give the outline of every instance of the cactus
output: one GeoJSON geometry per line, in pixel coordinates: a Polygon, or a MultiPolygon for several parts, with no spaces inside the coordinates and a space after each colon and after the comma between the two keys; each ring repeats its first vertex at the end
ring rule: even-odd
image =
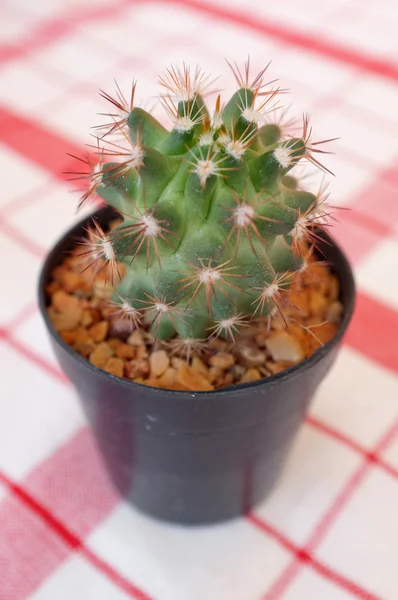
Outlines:
{"type": "Polygon", "coordinates": [[[325,142],[312,142],[308,116],[304,114],[299,136],[292,137],[281,119],[276,118],[281,90],[265,80],[265,69],[251,80],[248,60],[242,73],[236,65],[232,66],[238,89],[224,106],[218,95],[212,115],[204,99],[214,82],[199,69],[193,72],[185,65],[180,69],[171,67],[159,81],[163,91],[160,101],[174,124],[170,132],[149,113],[134,104],[135,82],[128,102],[118,87],[115,98],[100,92],[112,104],[111,123],[100,127],[97,142],[97,159],[84,161],[91,168],[90,184],[83,197],[82,202],[96,194],[119,212],[124,222],[110,232],[104,232],[96,222],[89,228],[82,255],[88,262],[115,274],[119,263],[125,263],[126,272],[115,288],[112,302],[118,315],[130,319],[132,327],[145,323],[155,335],[164,340],[175,338],[179,344],[199,343],[213,334],[232,339],[242,326],[275,310],[283,314],[291,274],[307,267],[301,255],[301,241],[306,240],[313,248],[318,242],[316,226],[323,225],[327,218],[325,189],[316,194],[304,191],[290,171],[300,161],[309,161],[327,172],[316,156],[325,152],[320,145],[325,142]]]}

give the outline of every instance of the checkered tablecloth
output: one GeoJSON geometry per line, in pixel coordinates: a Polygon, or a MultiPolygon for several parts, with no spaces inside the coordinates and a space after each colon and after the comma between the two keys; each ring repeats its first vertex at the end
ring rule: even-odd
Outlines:
{"type": "Polygon", "coordinates": [[[0,0],[0,484],[0,600],[290,600],[398,599],[398,37],[398,5],[396,0],[299,0],[207,0],[144,1],[122,0],[0,0]],[[336,365],[320,389],[275,491],[252,515],[217,526],[188,529],[155,522],[123,503],[112,491],[73,389],[54,361],[36,305],[35,290],[40,263],[49,247],[74,220],[77,199],[63,179],[68,153],[77,154],[90,139],[88,131],[103,107],[97,92],[100,87],[112,92],[114,76],[125,91],[137,77],[139,101],[156,93],[156,75],[172,62],[200,63],[205,70],[228,76],[223,57],[243,61],[250,52],[254,69],[272,60],[270,73],[291,89],[294,113],[309,109],[318,138],[340,136],[327,163],[336,175],[330,186],[334,203],[353,209],[340,213],[333,232],[354,263],[359,290],[356,315],[336,365]]]}

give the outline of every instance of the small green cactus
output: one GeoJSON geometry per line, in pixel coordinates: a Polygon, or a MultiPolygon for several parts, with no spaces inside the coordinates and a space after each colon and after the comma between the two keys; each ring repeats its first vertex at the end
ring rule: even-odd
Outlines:
{"type": "Polygon", "coordinates": [[[164,340],[179,336],[178,341],[189,344],[216,335],[232,339],[241,326],[253,319],[267,315],[274,309],[284,312],[281,293],[288,286],[292,272],[305,269],[300,252],[300,240],[305,239],[313,246],[318,240],[314,226],[325,224],[325,190],[316,195],[303,190],[289,171],[300,161],[306,160],[326,170],[315,157],[322,142],[312,143],[308,116],[303,116],[302,131],[298,137],[291,137],[281,121],[270,117],[277,110],[281,90],[265,82],[265,68],[251,82],[248,61],[243,74],[236,65],[231,67],[239,88],[224,106],[217,97],[214,113],[210,114],[204,98],[214,83],[198,69],[193,74],[185,65],[180,69],[171,67],[159,81],[163,89],[160,100],[173,122],[173,129],[169,132],[150,114],[134,104],[135,83],[129,103],[118,88],[116,98],[100,93],[113,104],[111,123],[101,130],[97,142],[97,162],[86,161],[92,168],[90,186],[82,198],[85,202],[94,192],[120,213],[124,222],[110,233],[104,233],[96,222],[89,230],[83,256],[91,262],[97,261],[114,271],[120,261],[126,265],[126,273],[115,289],[112,301],[118,314],[129,318],[133,326],[146,322],[155,335],[164,340]],[[110,134],[117,138],[109,142],[110,134]]]}

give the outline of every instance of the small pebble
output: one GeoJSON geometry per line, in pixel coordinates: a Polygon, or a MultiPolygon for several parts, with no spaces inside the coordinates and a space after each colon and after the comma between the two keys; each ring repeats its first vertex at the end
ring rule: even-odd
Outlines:
{"type": "Polygon", "coordinates": [[[199,373],[204,377],[211,383],[211,376],[209,372],[209,368],[207,366],[198,356],[193,356],[191,364],[191,368],[199,373]]]}
{"type": "Polygon", "coordinates": [[[232,367],[231,372],[233,373],[234,379],[239,380],[245,374],[246,370],[246,369],[243,365],[237,364],[236,364],[232,367]]]}
{"type": "Polygon", "coordinates": [[[173,367],[169,367],[161,376],[158,381],[159,382],[159,386],[167,388],[169,388],[175,384],[177,372],[173,367]]]}
{"type": "Polygon", "coordinates": [[[75,270],[80,271],[82,267],[82,263],[80,253],[80,248],[76,248],[74,252],[65,259],[64,264],[64,265],[68,266],[69,270],[75,270]]]}
{"type": "Polygon", "coordinates": [[[141,345],[141,346],[136,347],[136,355],[137,359],[139,359],[148,358],[149,354],[149,353],[145,345],[141,345]]]}
{"type": "Polygon", "coordinates": [[[60,289],[60,285],[57,281],[53,281],[47,285],[45,289],[47,295],[51,297],[53,296],[55,292],[56,292],[60,289]]]}
{"type": "Polygon", "coordinates": [[[80,308],[79,303],[79,299],[72,295],[68,294],[62,290],[57,290],[52,297],[52,305],[55,310],[59,312],[64,312],[80,308]]]}
{"type": "Polygon", "coordinates": [[[167,354],[164,350],[159,350],[152,353],[149,358],[150,366],[150,371],[151,377],[158,377],[162,375],[170,365],[170,360],[167,354]]]}
{"type": "Polygon", "coordinates": [[[69,330],[59,331],[59,333],[61,337],[67,344],[71,345],[76,341],[77,331],[76,329],[72,329],[74,330],[69,330]]]}
{"type": "Polygon", "coordinates": [[[95,348],[95,344],[89,335],[87,329],[84,329],[84,327],[80,327],[76,332],[75,339],[75,343],[74,341],[73,347],[77,352],[83,356],[87,356],[93,352],[95,348]]]}
{"type": "Polygon", "coordinates": [[[97,323],[91,327],[90,326],[89,333],[91,338],[97,343],[103,342],[106,338],[108,334],[109,328],[109,322],[107,321],[99,321],[101,322],[97,323]]]}
{"type": "Polygon", "coordinates": [[[133,346],[140,346],[144,345],[143,331],[137,329],[132,332],[132,334],[127,338],[127,343],[133,346]]]}
{"type": "Polygon", "coordinates": [[[226,350],[228,348],[228,344],[226,341],[216,337],[211,337],[207,342],[207,346],[209,349],[216,350],[221,352],[226,350]]]}
{"type": "Polygon", "coordinates": [[[318,325],[311,327],[312,332],[317,339],[312,336],[313,344],[313,349],[315,350],[320,347],[320,345],[324,344],[330,340],[335,334],[337,330],[336,324],[325,322],[318,325]]]}
{"type": "Polygon", "coordinates": [[[91,340],[84,341],[80,340],[81,341],[77,340],[73,345],[74,350],[78,352],[80,354],[85,357],[87,357],[94,351],[95,347],[95,343],[91,340]]]}
{"type": "Polygon", "coordinates": [[[53,269],[52,273],[52,277],[54,281],[59,282],[57,283],[62,284],[64,276],[69,270],[65,263],[61,265],[59,265],[53,269]]]}
{"type": "Polygon", "coordinates": [[[241,377],[240,381],[241,383],[245,383],[262,379],[262,377],[258,369],[254,368],[251,368],[246,371],[246,373],[241,377]]]}
{"type": "Polygon", "coordinates": [[[96,297],[102,299],[110,299],[113,293],[113,289],[110,280],[106,281],[106,280],[95,279],[93,286],[93,292],[96,297]]]}
{"type": "Polygon", "coordinates": [[[329,296],[330,300],[338,300],[340,291],[339,286],[339,282],[336,276],[333,275],[329,277],[329,296]]]}
{"type": "Polygon", "coordinates": [[[84,310],[83,313],[81,323],[83,327],[89,327],[94,324],[94,320],[92,315],[92,311],[88,310],[84,310]]]}
{"type": "Polygon", "coordinates": [[[123,377],[124,373],[124,362],[121,358],[111,357],[107,362],[104,368],[104,370],[114,375],[119,377],[123,377]]]}
{"type": "Polygon", "coordinates": [[[110,338],[108,341],[109,346],[111,347],[114,352],[116,352],[118,348],[122,345],[122,341],[120,339],[116,338],[110,338]]]}
{"type": "Polygon", "coordinates": [[[185,365],[185,361],[182,359],[178,357],[173,356],[171,359],[171,364],[175,369],[179,369],[180,365],[184,363],[185,365]]]}
{"type": "Polygon", "coordinates": [[[110,306],[108,302],[104,301],[103,299],[97,298],[97,300],[100,304],[100,310],[102,318],[102,320],[105,320],[110,321],[114,315],[115,311],[115,309],[111,306],[110,306]]]}
{"type": "Polygon", "coordinates": [[[146,359],[132,359],[126,366],[126,371],[127,377],[134,380],[137,378],[144,378],[149,376],[150,370],[149,361],[146,359]]]}
{"type": "Polygon", "coordinates": [[[100,320],[100,312],[96,309],[92,308],[88,308],[83,311],[83,314],[81,324],[84,327],[89,327],[99,322],[100,320]]]}
{"type": "Polygon", "coordinates": [[[335,324],[339,324],[341,320],[343,312],[343,306],[340,301],[336,301],[331,304],[330,304],[326,310],[326,319],[331,323],[335,324]]]}
{"type": "Polygon", "coordinates": [[[48,310],[48,315],[54,327],[57,331],[68,330],[72,330],[76,328],[79,324],[81,320],[82,316],[82,309],[78,307],[71,309],[65,312],[56,312],[51,306],[48,310]]]}
{"type": "Polygon", "coordinates": [[[80,288],[82,281],[80,276],[76,273],[72,271],[67,271],[64,275],[62,279],[62,285],[65,291],[69,293],[73,293],[80,288]]]}
{"type": "Polygon", "coordinates": [[[235,362],[235,357],[231,354],[223,352],[214,355],[209,358],[209,363],[211,366],[225,370],[229,369],[235,362]]]}
{"type": "Polygon", "coordinates": [[[155,387],[159,387],[159,379],[150,377],[144,381],[144,384],[148,386],[155,387]]]}
{"type": "Polygon", "coordinates": [[[199,373],[188,366],[186,362],[182,362],[178,368],[176,381],[181,384],[189,390],[196,391],[209,391],[215,388],[208,382],[206,378],[199,373]]]}
{"type": "Polygon", "coordinates": [[[136,348],[131,345],[125,343],[121,343],[115,350],[118,357],[123,359],[130,360],[136,357],[136,348]]]}
{"type": "Polygon", "coordinates": [[[272,374],[276,374],[285,370],[293,365],[295,363],[279,361],[280,362],[273,362],[269,361],[268,363],[267,361],[267,367],[272,374]]]}
{"type": "Polygon", "coordinates": [[[328,301],[326,297],[316,290],[312,290],[314,291],[309,295],[310,303],[310,312],[312,316],[318,316],[324,318],[328,304],[328,301]]]}
{"type": "Polygon", "coordinates": [[[297,339],[303,349],[306,356],[312,351],[310,349],[312,346],[310,338],[312,337],[310,333],[301,325],[297,323],[289,323],[288,328],[284,330],[287,331],[293,338],[297,339]]]}
{"type": "Polygon", "coordinates": [[[255,345],[246,343],[237,343],[234,349],[235,352],[239,357],[241,361],[245,366],[250,367],[254,367],[259,366],[265,363],[266,358],[266,354],[255,345]]]}
{"type": "Polygon", "coordinates": [[[210,367],[208,371],[207,379],[208,379],[210,383],[214,383],[222,379],[223,375],[224,375],[223,370],[217,367],[210,367]]]}
{"type": "Polygon", "coordinates": [[[295,363],[304,359],[305,355],[302,347],[299,341],[294,337],[285,331],[275,331],[270,334],[266,341],[266,346],[274,361],[286,361],[295,363]]]}
{"type": "Polygon", "coordinates": [[[234,377],[232,373],[228,372],[229,373],[226,373],[224,378],[222,381],[222,386],[226,386],[230,385],[234,383],[234,377]]]}
{"type": "Polygon", "coordinates": [[[75,341],[83,342],[92,341],[93,341],[87,330],[83,327],[80,327],[76,330],[75,335],[75,341]]]}
{"type": "Polygon", "coordinates": [[[96,346],[92,353],[90,354],[89,359],[92,364],[98,368],[104,368],[108,361],[113,355],[113,351],[107,342],[103,342],[96,346]]]}
{"type": "Polygon", "coordinates": [[[208,369],[205,364],[199,357],[195,356],[192,359],[191,367],[195,370],[206,376],[208,373],[208,369]]]}

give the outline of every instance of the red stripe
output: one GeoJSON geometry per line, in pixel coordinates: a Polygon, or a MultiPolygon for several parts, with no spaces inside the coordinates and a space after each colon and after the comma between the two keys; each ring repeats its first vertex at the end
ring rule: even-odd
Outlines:
{"type": "Polygon", "coordinates": [[[368,226],[372,222],[377,222],[380,228],[376,233],[380,233],[381,238],[394,232],[394,224],[398,222],[398,215],[397,190],[398,183],[397,172],[397,164],[393,163],[389,168],[378,171],[373,181],[363,186],[354,197],[350,199],[351,212],[356,214],[359,212],[367,220],[364,226],[368,226]]]}
{"type": "Polygon", "coordinates": [[[340,442],[359,454],[365,457],[369,462],[377,464],[381,468],[387,473],[393,477],[398,479],[398,469],[387,463],[373,452],[370,452],[365,448],[346,435],[312,416],[307,416],[306,420],[306,424],[340,442]]]}
{"type": "MultiPolygon", "coordinates": [[[[294,571],[298,570],[300,564],[304,563],[316,571],[326,579],[351,593],[354,597],[370,600],[380,600],[375,596],[354,582],[331,569],[313,557],[305,550],[294,544],[280,532],[254,514],[249,514],[247,518],[249,522],[283,546],[287,550],[295,555],[295,562],[291,564],[295,566],[294,571]]],[[[277,587],[273,588],[264,596],[264,600],[273,600],[279,597],[279,594],[282,589],[280,582],[277,587]]],[[[289,569],[289,579],[293,571],[292,565],[289,569]]]]}
{"type": "Polygon", "coordinates": [[[373,229],[368,229],[362,225],[358,225],[354,220],[349,220],[344,218],[333,224],[333,229],[331,232],[333,236],[340,245],[351,262],[355,265],[366,258],[380,242],[380,235],[376,234],[373,229]]]}
{"type": "Polygon", "coordinates": [[[29,494],[20,486],[7,477],[4,473],[0,472],[0,480],[5,486],[9,488],[17,498],[45,522],[57,535],[63,539],[64,543],[70,547],[73,550],[81,546],[80,540],[70,531],[55,519],[51,513],[44,508],[29,494]]]}
{"type": "Polygon", "coordinates": [[[15,228],[12,224],[8,223],[5,219],[0,217],[0,231],[14,241],[18,245],[43,260],[46,254],[46,250],[38,245],[34,240],[27,236],[20,230],[15,228]]]}
{"type": "MultiPolygon", "coordinates": [[[[301,48],[309,52],[372,74],[384,77],[393,81],[398,82],[398,67],[396,63],[362,53],[320,37],[289,28],[281,24],[270,21],[263,17],[259,19],[257,15],[239,11],[231,10],[223,6],[198,2],[194,0],[155,0],[155,3],[166,4],[177,4],[234,24],[239,26],[243,26],[277,40],[282,43],[297,48],[301,48]]],[[[4,62],[22,57],[34,51],[49,45],[74,31],[77,26],[85,22],[91,22],[112,17],[121,13],[123,9],[134,4],[129,0],[121,0],[119,3],[87,10],[60,17],[46,22],[19,43],[0,46],[0,61],[4,62]]]]}
{"type": "Polygon", "coordinates": [[[305,423],[310,426],[319,431],[333,438],[347,446],[354,451],[363,455],[367,455],[368,451],[350,438],[341,432],[336,430],[327,424],[314,417],[310,415],[306,417],[305,423]]]}
{"type": "Polygon", "coordinates": [[[281,599],[284,592],[289,586],[296,576],[301,569],[301,564],[295,557],[290,563],[287,567],[271,586],[260,600],[277,600],[281,599]]]}
{"type": "Polygon", "coordinates": [[[15,496],[48,526],[50,530],[60,537],[65,544],[72,550],[77,550],[100,571],[112,580],[113,583],[122,589],[132,598],[139,600],[152,600],[148,595],[118,573],[88,548],[84,545],[83,541],[57,519],[41,504],[30,494],[19,485],[6,476],[4,473],[0,472],[0,481],[9,488],[15,496]]]}
{"type": "Polygon", "coordinates": [[[47,129],[39,123],[24,116],[19,115],[4,107],[0,106],[0,140],[14,150],[52,174],[55,178],[65,181],[65,175],[62,173],[69,168],[71,163],[71,158],[66,154],[78,155],[82,155],[82,146],[74,144],[70,141],[54,132],[47,129]]]}
{"type": "MultiPolygon", "coordinates": [[[[370,467],[370,462],[365,455],[365,460],[349,479],[339,494],[334,500],[330,507],[313,531],[308,541],[303,550],[306,556],[311,554],[323,539],[350,498],[357,489],[360,483],[368,472],[370,467]]],[[[264,596],[263,600],[277,600],[292,582],[300,569],[300,555],[293,560],[277,579],[264,596]]],[[[380,454],[396,436],[398,429],[398,422],[395,422],[388,430],[377,444],[374,450],[374,455],[380,454]]],[[[368,596],[364,595],[358,597],[367,598],[374,598],[374,596],[368,596]]]]}
{"type": "Polygon", "coordinates": [[[7,329],[11,334],[13,330],[20,326],[24,322],[35,314],[38,309],[37,303],[33,303],[24,307],[21,311],[16,314],[8,324],[7,329]]]}
{"type": "Polygon", "coordinates": [[[0,596],[1,600],[27,600],[31,595],[59,566],[71,553],[68,546],[51,529],[12,493],[7,493],[0,504],[0,596]]]}
{"type": "Polygon", "coordinates": [[[79,552],[84,555],[86,559],[105,575],[116,585],[127,593],[131,597],[137,600],[151,600],[151,597],[129,581],[116,571],[107,563],[94,553],[88,548],[83,546],[79,552]]]}
{"type": "Polygon", "coordinates": [[[369,462],[365,460],[358,470],[351,476],[324,516],[315,528],[307,544],[306,545],[307,551],[313,551],[319,544],[325,536],[341,511],[353,494],[366,474],[369,470],[369,462]]]}
{"type": "Polygon", "coordinates": [[[21,355],[29,361],[34,363],[49,375],[64,383],[69,383],[69,381],[64,374],[50,363],[30,349],[26,346],[19,342],[18,340],[14,339],[4,330],[5,336],[3,341],[6,343],[21,355]]]}
{"type": "Polygon", "coordinates": [[[249,513],[246,517],[249,522],[257,528],[268,535],[277,542],[288,551],[294,554],[298,554],[299,548],[282,533],[259,517],[253,513],[249,513]]]}
{"type": "MultiPolygon", "coordinates": [[[[360,482],[368,471],[369,467],[369,463],[365,457],[365,461],[349,480],[341,492],[336,498],[330,508],[313,532],[306,546],[309,551],[312,551],[320,542],[324,537],[337,516],[360,482]]],[[[374,454],[379,454],[385,449],[396,436],[398,429],[398,422],[395,422],[383,436],[374,449],[374,454]]]]}
{"type": "Polygon", "coordinates": [[[331,570],[330,568],[314,559],[314,561],[312,565],[315,571],[327,579],[328,579],[334,583],[338,586],[345,589],[349,592],[355,597],[359,598],[362,600],[382,600],[381,596],[377,596],[369,592],[357,584],[336,572],[331,570]]]}
{"type": "MultiPolygon", "coordinates": [[[[155,0],[155,3],[166,4],[177,4],[234,24],[248,28],[259,33],[275,39],[282,43],[297,48],[301,48],[309,52],[372,74],[384,77],[393,81],[398,82],[398,67],[396,63],[362,53],[320,37],[289,28],[281,24],[270,21],[263,17],[259,19],[257,15],[239,11],[231,10],[223,6],[199,2],[192,0],[155,0]]],[[[133,4],[130,0],[122,0],[118,3],[101,7],[91,8],[63,16],[43,23],[26,38],[18,43],[0,46],[0,61],[4,62],[25,56],[58,40],[74,31],[77,26],[85,22],[91,23],[96,20],[102,20],[120,14],[124,9],[133,4]]]]}
{"type": "Polygon", "coordinates": [[[282,595],[290,583],[301,569],[302,564],[304,563],[326,579],[337,586],[344,589],[353,596],[362,600],[382,600],[382,598],[371,593],[356,583],[331,569],[316,559],[306,560],[304,553],[304,558],[300,557],[296,561],[291,563],[282,576],[263,597],[262,600],[278,600],[282,598],[282,595]]]}
{"type": "Polygon", "coordinates": [[[11,199],[0,208],[0,214],[5,217],[10,218],[14,213],[18,212],[28,206],[35,202],[40,200],[48,193],[49,187],[51,184],[51,180],[49,180],[35,188],[30,190],[28,195],[26,192],[11,199]]]}
{"type": "Polygon", "coordinates": [[[357,300],[354,318],[348,330],[345,342],[351,347],[360,353],[394,372],[398,372],[398,345],[397,341],[398,323],[398,312],[375,299],[370,297],[363,292],[359,292],[357,296],[357,300]]]}
{"type": "Polygon", "coordinates": [[[301,48],[312,53],[346,65],[354,67],[361,71],[384,77],[393,81],[398,82],[398,64],[359,52],[332,41],[327,41],[324,37],[320,37],[288,28],[281,24],[267,20],[263,16],[260,20],[257,14],[232,10],[227,7],[190,0],[169,0],[168,4],[176,4],[191,8],[215,18],[221,19],[239,26],[244,26],[256,32],[275,39],[287,45],[297,48],[301,48]]]}
{"type": "Polygon", "coordinates": [[[356,207],[351,210],[344,211],[344,214],[338,214],[339,221],[344,219],[344,221],[352,222],[376,234],[380,239],[390,235],[394,232],[393,222],[384,222],[377,218],[376,208],[380,210],[377,206],[378,202],[379,201],[374,199],[374,204],[375,216],[367,214],[361,211],[361,206],[356,207]]]}
{"type": "Polygon", "coordinates": [[[65,13],[61,16],[41,23],[38,27],[32,30],[26,38],[19,40],[17,44],[8,44],[0,45],[0,62],[4,63],[11,60],[19,59],[51,44],[70,34],[79,26],[86,22],[91,23],[96,20],[107,19],[107,18],[117,16],[122,10],[130,5],[130,0],[122,0],[118,2],[115,1],[100,7],[89,8],[78,11],[76,7],[72,13],[65,13]]]}

